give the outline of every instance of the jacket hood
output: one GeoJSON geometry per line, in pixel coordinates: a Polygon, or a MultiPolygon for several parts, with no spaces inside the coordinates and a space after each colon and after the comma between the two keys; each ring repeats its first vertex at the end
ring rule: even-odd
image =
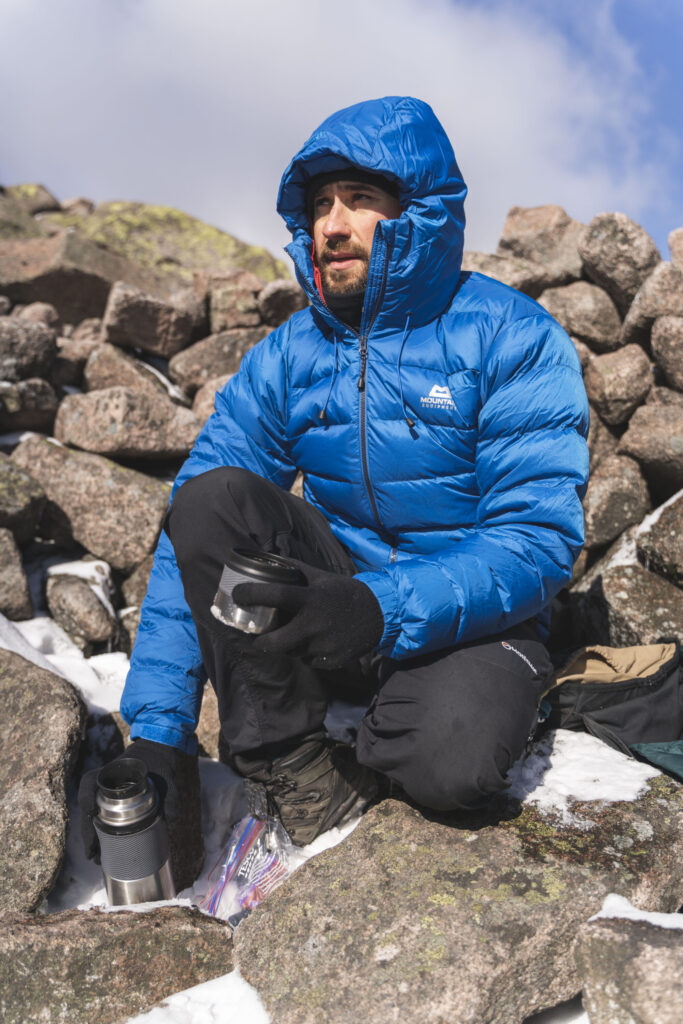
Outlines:
{"type": "Polygon", "coordinates": [[[374,307],[364,313],[364,325],[371,317],[377,328],[403,326],[409,314],[413,326],[429,321],[448,305],[457,286],[462,257],[465,219],[464,202],[467,190],[446,133],[428,104],[411,97],[387,97],[355,104],[330,116],[311,136],[285,170],[280,186],[277,207],[294,239],[286,249],[295,264],[297,277],[314,307],[328,320],[334,319],[322,301],[314,283],[311,228],[306,206],[306,187],[312,176],[357,165],[396,181],[403,211],[399,219],[379,221],[375,233],[365,301],[374,307]]]}

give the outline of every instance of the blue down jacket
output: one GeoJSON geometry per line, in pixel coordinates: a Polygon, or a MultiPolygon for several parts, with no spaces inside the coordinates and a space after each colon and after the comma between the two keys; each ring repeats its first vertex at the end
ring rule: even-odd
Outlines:
{"type": "MultiPolygon", "coordinates": [[[[311,137],[284,172],[277,205],[294,237],[287,249],[310,303],[248,352],[238,372],[216,397],[216,411],[203,429],[175,484],[220,465],[244,466],[288,489],[301,469],[306,499],[321,510],[358,565],[358,577],[377,595],[386,623],[379,650],[396,660],[478,638],[540,613],[567,581],[583,542],[582,498],[588,475],[587,444],[588,409],[578,358],[567,334],[538,304],[509,287],[477,273],[461,272],[466,187],[443,129],[428,105],[412,98],[392,97],[359,104],[331,116],[311,137]],[[309,177],[351,163],[397,180],[403,214],[376,225],[360,335],[339,322],[324,305],[315,287],[304,188],[309,177]]],[[[123,717],[132,724],[132,734],[192,751],[204,677],[196,635],[169,540],[161,535],[122,702],[123,717]]]]}

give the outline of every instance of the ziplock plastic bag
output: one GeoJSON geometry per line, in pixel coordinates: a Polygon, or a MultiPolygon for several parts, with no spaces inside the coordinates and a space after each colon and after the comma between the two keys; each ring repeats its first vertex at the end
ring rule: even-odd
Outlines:
{"type": "Polygon", "coordinates": [[[250,814],[237,823],[227,846],[209,876],[210,889],[200,905],[202,910],[235,926],[274,889],[289,876],[302,859],[280,822],[275,817],[250,814]]]}

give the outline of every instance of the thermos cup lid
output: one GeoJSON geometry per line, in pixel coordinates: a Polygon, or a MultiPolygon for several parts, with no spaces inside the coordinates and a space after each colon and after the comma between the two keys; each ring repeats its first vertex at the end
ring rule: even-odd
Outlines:
{"type": "Polygon", "coordinates": [[[147,788],[147,766],[143,761],[137,758],[124,758],[118,759],[102,768],[99,773],[97,780],[98,788],[103,795],[112,800],[126,799],[144,793],[147,788]]]}
{"type": "Polygon", "coordinates": [[[306,585],[306,579],[302,571],[286,557],[260,551],[256,549],[235,548],[229,553],[225,564],[234,571],[251,577],[255,580],[261,582],[280,583],[294,585],[306,585]]]}
{"type": "Polygon", "coordinates": [[[158,796],[152,780],[148,778],[147,765],[140,759],[123,757],[112,762],[100,770],[97,779],[97,793],[98,817],[95,822],[96,826],[108,832],[124,832],[141,828],[156,816],[158,805],[158,796]]]}

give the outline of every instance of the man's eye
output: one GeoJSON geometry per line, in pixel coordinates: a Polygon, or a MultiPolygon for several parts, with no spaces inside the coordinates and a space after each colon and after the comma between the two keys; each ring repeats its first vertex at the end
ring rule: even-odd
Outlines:
{"type": "Polygon", "coordinates": [[[356,192],[352,197],[354,201],[365,200],[370,200],[373,198],[368,193],[356,192]]]}

